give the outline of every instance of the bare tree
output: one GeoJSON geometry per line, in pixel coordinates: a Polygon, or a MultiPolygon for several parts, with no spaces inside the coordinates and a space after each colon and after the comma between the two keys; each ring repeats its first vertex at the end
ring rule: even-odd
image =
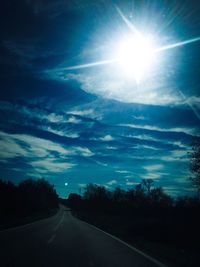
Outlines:
{"type": "Polygon", "coordinates": [[[142,184],[143,187],[147,193],[149,195],[151,191],[152,187],[154,183],[155,182],[151,179],[143,179],[141,184],[142,184]]]}
{"type": "Polygon", "coordinates": [[[195,187],[196,187],[198,194],[199,198],[200,196],[200,141],[198,141],[193,145],[192,152],[190,154],[190,169],[192,176],[191,174],[190,179],[195,187]]]}

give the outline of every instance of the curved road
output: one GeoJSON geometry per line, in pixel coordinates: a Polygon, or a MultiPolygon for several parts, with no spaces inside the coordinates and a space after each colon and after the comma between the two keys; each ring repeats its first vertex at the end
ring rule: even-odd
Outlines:
{"type": "Polygon", "coordinates": [[[3,267],[50,267],[54,266],[59,267],[141,267],[153,267],[160,266],[164,267],[164,265],[160,263],[139,251],[127,245],[123,242],[91,225],[79,220],[71,215],[70,211],[62,206],[61,207],[55,216],[39,221],[23,226],[18,227],[0,232],[0,266],[3,267]]]}

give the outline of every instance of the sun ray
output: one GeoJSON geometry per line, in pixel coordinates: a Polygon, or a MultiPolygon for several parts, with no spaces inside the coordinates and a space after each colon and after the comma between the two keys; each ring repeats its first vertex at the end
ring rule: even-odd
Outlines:
{"type": "Polygon", "coordinates": [[[114,63],[118,61],[117,59],[109,59],[111,60],[107,60],[92,62],[84,64],[77,65],[66,67],[62,67],[50,70],[45,71],[47,72],[51,72],[51,71],[53,72],[58,71],[73,70],[77,70],[81,69],[90,68],[97,66],[106,65],[114,63]]]}
{"type": "MultiPolygon", "coordinates": [[[[75,70],[87,68],[91,68],[97,66],[105,65],[115,63],[119,61],[120,60],[116,58],[114,59],[107,60],[92,62],[84,64],[77,65],[56,69],[57,71],[64,70],[75,70]]],[[[161,52],[163,51],[172,49],[186,45],[196,42],[200,41],[200,37],[196,37],[196,38],[189,39],[181,42],[179,42],[172,44],[160,47],[155,49],[155,53],[161,52]]],[[[54,70],[55,72],[55,69],[54,70]]]]}
{"type": "Polygon", "coordinates": [[[111,60],[106,60],[94,62],[89,63],[85,64],[77,65],[64,68],[66,70],[75,70],[80,69],[93,67],[103,65],[111,64],[117,61],[116,59],[109,59],[111,60]]]}
{"type": "Polygon", "coordinates": [[[190,100],[190,99],[187,98],[181,90],[178,90],[179,93],[185,102],[191,109],[199,120],[200,122],[200,114],[198,110],[190,100]]]}
{"type": "Polygon", "coordinates": [[[189,44],[200,41],[200,37],[199,36],[191,39],[190,39],[180,42],[179,42],[172,44],[160,47],[161,48],[157,48],[155,52],[159,52],[175,48],[183,46],[189,44]]]}
{"type": "Polygon", "coordinates": [[[134,23],[132,23],[127,19],[118,6],[115,6],[116,9],[122,19],[126,24],[129,28],[130,29],[132,30],[134,34],[136,34],[140,35],[140,33],[137,29],[133,24],[134,23]]]}
{"type": "MultiPolygon", "coordinates": [[[[111,59],[93,62],[66,67],[56,69],[57,71],[70,70],[77,70],[81,69],[90,68],[103,65],[106,65],[118,62],[121,60],[118,58],[115,58],[111,59]]],[[[157,48],[152,52],[157,53],[164,51],[172,49],[186,45],[196,42],[200,41],[200,36],[197,37],[183,41],[172,44],[162,46],[157,48]]],[[[134,25],[128,20],[119,7],[115,5],[115,7],[118,13],[122,19],[126,24],[128,27],[134,34],[135,35],[139,37],[143,37],[142,35],[134,25]]]]}

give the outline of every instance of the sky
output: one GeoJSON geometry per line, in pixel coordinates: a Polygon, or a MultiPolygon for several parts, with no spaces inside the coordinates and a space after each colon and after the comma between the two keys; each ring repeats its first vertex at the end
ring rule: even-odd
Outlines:
{"type": "Polygon", "coordinates": [[[28,178],[36,179],[44,178],[54,185],[60,196],[64,197],[71,192],[83,192],[85,185],[91,183],[102,185],[111,190],[118,186],[129,190],[144,179],[153,179],[156,186],[162,186],[166,192],[173,196],[194,194],[194,190],[189,180],[189,154],[193,140],[200,139],[200,90],[199,86],[200,52],[200,43],[197,39],[200,35],[200,5],[195,1],[149,1],[121,1],[101,0],[97,1],[77,0],[70,1],[58,0],[27,0],[15,1],[8,0],[0,2],[0,179],[10,180],[16,183],[28,178]],[[116,62],[111,62],[118,45],[133,31],[139,30],[146,36],[151,36],[158,48],[166,48],[156,54],[154,65],[144,72],[143,79],[139,82],[135,79],[116,62]],[[195,41],[184,42],[196,38],[195,41]]]}

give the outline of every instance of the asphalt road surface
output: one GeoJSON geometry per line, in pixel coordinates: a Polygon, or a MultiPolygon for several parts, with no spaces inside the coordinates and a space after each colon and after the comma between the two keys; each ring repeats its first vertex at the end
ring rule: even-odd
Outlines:
{"type": "Polygon", "coordinates": [[[26,225],[6,230],[0,232],[0,267],[25,267],[49,267],[53,266],[58,267],[148,267],[165,266],[144,254],[130,247],[121,241],[87,223],[79,220],[71,215],[70,211],[62,206],[56,215],[52,217],[26,225]]]}

